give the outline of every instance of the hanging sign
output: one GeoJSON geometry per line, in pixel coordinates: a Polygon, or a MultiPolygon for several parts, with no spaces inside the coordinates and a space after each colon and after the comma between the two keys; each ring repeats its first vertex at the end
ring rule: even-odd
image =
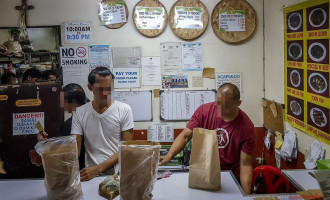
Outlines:
{"type": "Polygon", "coordinates": [[[220,32],[229,32],[244,31],[246,30],[245,23],[245,11],[243,10],[232,10],[228,11],[224,10],[220,10],[219,13],[219,22],[220,32]]]}
{"type": "Polygon", "coordinates": [[[175,7],[174,22],[174,26],[175,28],[194,29],[203,29],[203,23],[202,18],[204,10],[202,7],[189,7],[177,6],[175,7]]]}
{"type": "Polygon", "coordinates": [[[125,6],[125,2],[120,0],[116,2],[104,2],[99,4],[99,14],[102,26],[103,25],[117,24],[121,23],[126,22],[126,15],[125,6]]]}

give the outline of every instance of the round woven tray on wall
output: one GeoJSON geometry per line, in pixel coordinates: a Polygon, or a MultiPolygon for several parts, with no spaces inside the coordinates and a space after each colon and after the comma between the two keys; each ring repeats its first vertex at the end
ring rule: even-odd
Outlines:
{"type": "MultiPolygon", "coordinates": [[[[126,22],[116,24],[112,24],[106,25],[104,26],[110,29],[117,29],[125,25],[128,19],[129,13],[126,3],[125,4],[125,8],[126,18],[126,22]]],[[[102,3],[107,2],[116,2],[119,0],[103,0],[102,3]]]]}
{"type": "Polygon", "coordinates": [[[238,43],[243,41],[247,39],[251,36],[255,29],[256,25],[256,17],[255,12],[251,5],[244,0],[221,0],[214,8],[212,12],[211,19],[212,26],[213,30],[217,37],[218,37],[222,40],[229,43],[238,43]],[[245,21],[246,31],[242,32],[220,32],[219,23],[219,11],[222,10],[244,10],[245,12],[245,21]]]}
{"type": "Polygon", "coordinates": [[[203,3],[201,1],[197,0],[177,0],[173,5],[170,11],[170,25],[173,32],[180,38],[186,40],[193,40],[197,38],[203,34],[207,27],[209,18],[207,9],[203,3]],[[174,26],[174,22],[175,6],[195,7],[200,7],[204,10],[202,18],[203,24],[203,29],[191,29],[175,28],[174,26]]]}
{"type": "Polygon", "coordinates": [[[139,32],[143,35],[151,38],[156,37],[162,33],[163,33],[166,28],[168,19],[168,17],[166,9],[162,3],[158,0],[141,0],[135,5],[132,16],[133,17],[133,21],[138,32],[139,32]],[[146,7],[160,7],[164,8],[164,16],[163,27],[160,29],[138,29],[136,24],[136,20],[137,16],[135,12],[135,10],[137,6],[146,7]]]}

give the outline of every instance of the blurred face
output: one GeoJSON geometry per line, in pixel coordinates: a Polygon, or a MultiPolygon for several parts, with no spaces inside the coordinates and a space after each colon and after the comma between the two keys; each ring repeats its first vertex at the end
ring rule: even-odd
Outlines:
{"type": "Polygon", "coordinates": [[[241,100],[234,100],[234,96],[232,91],[228,88],[223,88],[219,91],[218,92],[217,97],[218,113],[220,116],[221,117],[226,116],[230,116],[236,114],[237,109],[238,111],[238,107],[241,103],[241,100]]]}
{"type": "Polygon", "coordinates": [[[18,82],[17,78],[13,77],[10,77],[9,80],[9,84],[18,84],[18,82]]]}
{"type": "Polygon", "coordinates": [[[97,75],[95,77],[95,83],[92,85],[89,84],[89,88],[93,93],[95,98],[104,99],[110,99],[111,94],[113,90],[113,80],[111,76],[107,76],[105,77],[97,75]]]}
{"type": "Polygon", "coordinates": [[[69,112],[67,113],[72,113],[77,110],[75,109],[80,106],[78,105],[80,104],[73,102],[69,103],[66,99],[65,101],[64,94],[64,92],[61,92],[60,95],[60,107],[64,109],[64,111],[69,112]]]}
{"type": "Polygon", "coordinates": [[[28,76],[24,82],[28,83],[32,83],[37,81],[39,79],[34,77],[28,76]]]}

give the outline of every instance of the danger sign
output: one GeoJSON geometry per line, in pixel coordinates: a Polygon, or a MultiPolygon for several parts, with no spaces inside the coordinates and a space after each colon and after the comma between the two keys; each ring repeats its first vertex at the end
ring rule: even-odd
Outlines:
{"type": "Polygon", "coordinates": [[[88,50],[87,46],[64,46],[60,48],[61,55],[61,63],[62,67],[64,66],[83,65],[89,65],[88,57],[89,59],[87,48],[88,50]]]}
{"type": "Polygon", "coordinates": [[[36,112],[32,113],[13,113],[13,135],[21,135],[36,134],[39,132],[38,131],[35,126],[38,121],[39,121],[43,128],[44,126],[44,112],[36,112]]]}

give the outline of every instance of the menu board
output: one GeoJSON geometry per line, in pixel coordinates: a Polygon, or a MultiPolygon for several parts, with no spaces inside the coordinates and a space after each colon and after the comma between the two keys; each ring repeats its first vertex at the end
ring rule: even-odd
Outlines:
{"type": "Polygon", "coordinates": [[[329,80],[329,65],[329,0],[319,0],[317,1],[308,1],[288,7],[284,9],[284,44],[285,88],[285,120],[294,127],[299,129],[330,145],[330,132],[329,119],[330,115],[329,80]]]}

